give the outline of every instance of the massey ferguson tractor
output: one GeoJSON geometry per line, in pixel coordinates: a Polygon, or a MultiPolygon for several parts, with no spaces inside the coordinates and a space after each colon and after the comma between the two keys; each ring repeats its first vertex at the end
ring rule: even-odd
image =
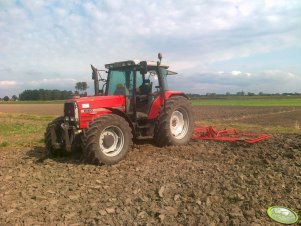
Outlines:
{"type": "Polygon", "coordinates": [[[132,60],[107,64],[105,66],[107,75],[107,79],[103,79],[100,73],[105,70],[99,70],[91,65],[95,91],[95,96],[83,97],[73,97],[65,102],[64,107],[64,116],[59,117],[49,123],[45,133],[46,154],[49,156],[60,155],[82,149],[84,158],[89,162],[95,164],[115,164],[124,159],[132,145],[133,140],[141,139],[152,138],[158,146],[175,145],[181,145],[185,144],[190,140],[193,130],[193,122],[191,104],[186,95],[182,92],[169,90],[167,82],[167,77],[176,73],[168,70],[168,66],[161,63],[162,55],[158,54],[159,62],[132,60]],[[100,80],[104,84],[100,90],[100,80]]]}

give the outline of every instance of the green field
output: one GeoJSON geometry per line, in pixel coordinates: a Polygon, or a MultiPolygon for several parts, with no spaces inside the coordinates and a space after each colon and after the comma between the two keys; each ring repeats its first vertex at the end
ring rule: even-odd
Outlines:
{"type": "Polygon", "coordinates": [[[0,111],[0,148],[11,147],[32,147],[38,145],[44,144],[44,132],[46,127],[49,122],[53,120],[54,116],[41,116],[35,115],[21,114],[1,113],[0,111]]]}
{"type": "Polygon", "coordinates": [[[301,106],[301,97],[283,97],[273,96],[271,97],[234,97],[212,98],[206,98],[192,99],[192,104],[195,105],[201,105],[220,106],[280,106],[278,107],[285,106],[301,106]]]}

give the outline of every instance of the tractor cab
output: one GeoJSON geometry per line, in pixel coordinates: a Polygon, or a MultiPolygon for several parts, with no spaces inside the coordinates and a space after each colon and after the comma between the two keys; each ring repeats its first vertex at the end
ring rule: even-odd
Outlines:
{"type": "Polygon", "coordinates": [[[164,93],[168,90],[167,75],[178,74],[168,70],[168,66],[160,62],[148,61],[131,60],[127,61],[117,62],[104,65],[107,70],[107,80],[100,78],[99,80],[99,70],[91,65],[93,71],[92,76],[95,86],[95,96],[101,95],[108,96],[123,96],[125,99],[125,113],[134,121],[143,118],[147,118],[153,101],[160,95],[164,98],[164,93]],[[101,90],[99,90],[99,81],[105,81],[101,90]]]}

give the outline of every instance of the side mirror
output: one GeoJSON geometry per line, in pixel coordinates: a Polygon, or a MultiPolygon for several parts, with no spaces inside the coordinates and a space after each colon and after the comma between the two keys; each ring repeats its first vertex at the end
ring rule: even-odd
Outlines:
{"type": "Polygon", "coordinates": [[[141,63],[140,61],[140,73],[142,74],[146,74],[148,70],[147,67],[147,62],[146,61],[142,61],[141,63]]]}

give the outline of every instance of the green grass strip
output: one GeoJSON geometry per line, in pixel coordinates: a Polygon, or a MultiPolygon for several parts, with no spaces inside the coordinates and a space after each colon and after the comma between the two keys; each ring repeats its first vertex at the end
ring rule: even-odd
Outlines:
{"type": "Polygon", "coordinates": [[[280,106],[278,107],[285,106],[289,106],[293,107],[294,106],[301,106],[301,98],[278,98],[280,99],[274,98],[264,98],[260,99],[254,98],[238,98],[228,99],[224,98],[226,99],[198,99],[192,100],[192,104],[194,105],[225,106],[280,106]]]}

